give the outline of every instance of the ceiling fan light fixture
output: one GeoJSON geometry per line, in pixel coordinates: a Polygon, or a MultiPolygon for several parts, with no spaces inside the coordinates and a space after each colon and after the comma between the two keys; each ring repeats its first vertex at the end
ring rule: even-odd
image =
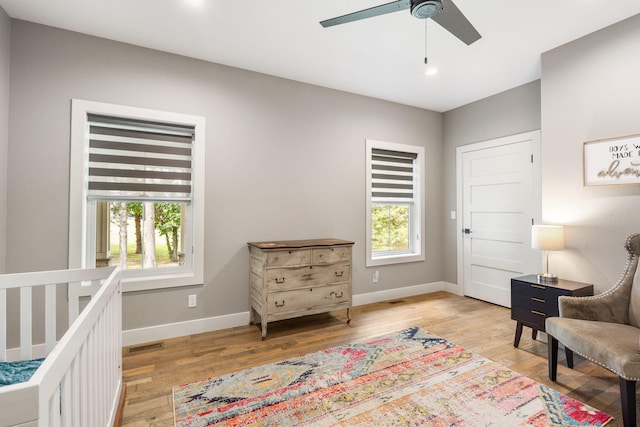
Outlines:
{"type": "Polygon", "coordinates": [[[430,18],[434,16],[442,10],[442,4],[441,0],[411,0],[411,14],[415,17],[419,19],[426,19],[430,18]]]}

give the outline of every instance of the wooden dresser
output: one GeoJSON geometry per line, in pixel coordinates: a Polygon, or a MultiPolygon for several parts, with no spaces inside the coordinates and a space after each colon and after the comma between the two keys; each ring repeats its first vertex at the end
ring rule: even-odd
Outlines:
{"type": "Polygon", "coordinates": [[[347,322],[351,321],[352,293],[351,269],[352,263],[352,247],[355,242],[329,238],[325,239],[261,242],[249,242],[250,260],[250,316],[252,325],[261,322],[262,330],[262,340],[266,338],[268,322],[343,309],[347,310],[347,322]]]}

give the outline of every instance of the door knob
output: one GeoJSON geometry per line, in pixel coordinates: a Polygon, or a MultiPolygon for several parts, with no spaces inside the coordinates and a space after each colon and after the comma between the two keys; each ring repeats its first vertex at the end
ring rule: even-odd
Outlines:
{"type": "Polygon", "coordinates": [[[468,228],[464,228],[463,231],[464,234],[471,234],[471,230],[468,228]]]}

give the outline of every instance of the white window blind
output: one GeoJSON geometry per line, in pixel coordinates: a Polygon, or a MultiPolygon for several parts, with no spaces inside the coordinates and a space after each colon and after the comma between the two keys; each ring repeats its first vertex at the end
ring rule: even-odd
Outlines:
{"type": "Polygon", "coordinates": [[[88,114],[89,137],[88,158],[88,188],[87,195],[89,199],[98,200],[176,201],[190,201],[192,196],[192,153],[195,127],[92,114],[88,114]]]}
{"type": "Polygon", "coordinates": [[[373,148],[371,154],[371,197],[373,202],[413,202],[414,198],[414,161],[417,157],[417,153],[404,152],[373,148]]]}

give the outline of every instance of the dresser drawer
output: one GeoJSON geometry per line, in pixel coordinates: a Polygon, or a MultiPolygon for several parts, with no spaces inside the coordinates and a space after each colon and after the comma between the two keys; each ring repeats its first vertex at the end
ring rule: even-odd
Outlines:
{"type": "Polygon", "coordinates": [[[313,249],[312,258],[312,263],[316,265],[321,264],[333,263],[338,262],[351,262],[351,247],[334,247],[332,248],[321,248],[313,249]]]}
{"type": "Polygon", "coordinates": [[[312,249],[304,249],[302,250],[293,250],[275,251],[271,251],[266,254],[266,266],[268,267],[294,266],[309,265],[311,264],[311,259],[312,249]]]}
{"type": "Polygon", "coordinates": [[[267,313],[272,314],[316,308],[317,307],[334,305],[350,302],[349,284],[315,287],[278,292],[272,292],[267,295],[267,313]]]}
{"type": "Polygon", "coordinates": [[[267,269],[266,287],[268,291],[274,291],[297,288],[339,283],[349,281],[351,276],[350,264],[346,263],[339,263],[335,264],[310,266],[301,267],[279,268],[267,269]]]}

